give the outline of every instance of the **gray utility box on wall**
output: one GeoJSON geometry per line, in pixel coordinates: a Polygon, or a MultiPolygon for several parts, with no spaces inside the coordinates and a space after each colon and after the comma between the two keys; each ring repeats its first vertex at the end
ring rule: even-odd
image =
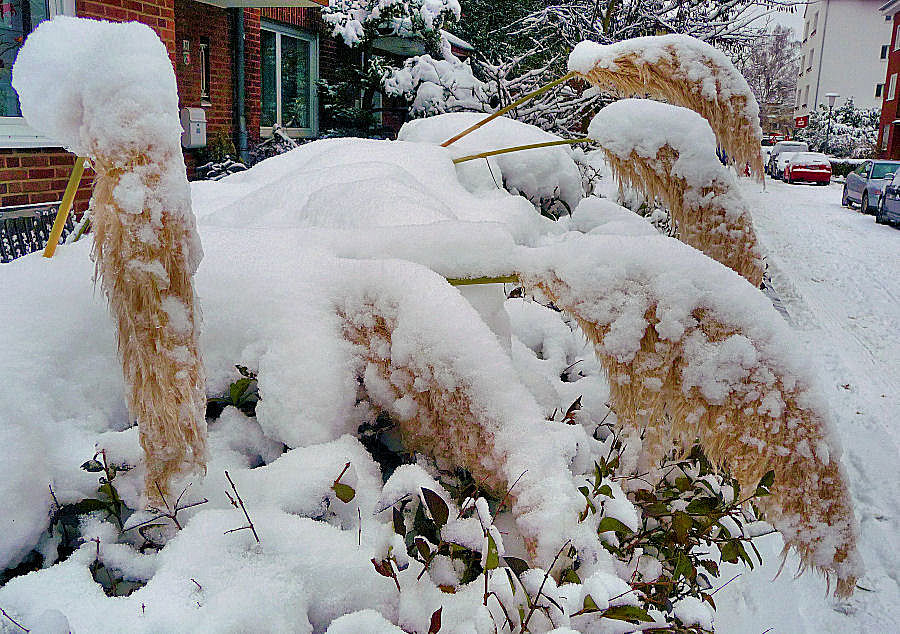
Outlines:
{"type": "Polygon", "coordinates": [[[183,131],[181,139],[182,146],[186,149],[201,148],[207,146],[206,133],[206,114],[204,108],[191,108],[187,107],[181,109],[180,118],[183,131]]]}

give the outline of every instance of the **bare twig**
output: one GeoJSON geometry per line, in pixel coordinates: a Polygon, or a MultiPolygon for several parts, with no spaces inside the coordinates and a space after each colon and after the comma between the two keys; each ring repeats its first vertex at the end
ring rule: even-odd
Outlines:
{"type": "Polygon", "coordinates": [[[567,540],[563,545],[554,558],[551,564],[548,568],[540,585],[533,603],[531,604],[529,612],[522,624],[521,630],[523,632],[527,631],[527,626],[533,614],[537,608],[539,600],[546,582],[550,575],[550,572],[564,551],[570,544],[571,540],[567,540]]]}
{"type": "Polygon", "coordinates": [[[498,512],[503,509],[504,505],[509,497],[512,491],[521,479],[527,472],[527,469],[520,474],[509,488],[497,508],[498,512]]]}
{"type": "Polygon", "coordinates": [[[248,523],[248,525],[243,527],[226,531],[225,534],[247,529],[251,530],[257,543],[261,543],[254,525],[238,492],[227,470],[226,469],[225,474],[237,500],[237,503],[226,492],[231,502],[235,507],[239,507],[243,512],[248,523]]]}
{"type": "Polygon", "coordinates": [[[4,609],[0,608],[0,613],[17,627],[21,630],[25,632],[30,632],[30,630],[26,628],[19,623],[8,614],[4,609]]]}
{"type": "Polygon", "coordinates": [[[202,591],[202,585],[193,578],[191,578],[190,581],[192,581],[198,588],[198,589],[202,591]]]}
{"type": "Polygon", "coordinates": [[[122,530],[124,531],[138,529],[161,519],[166,518],[172,521],[180,531],[183,527],[176,515],[181,511],[208,503],[208,499],[204,499],[181,506],[181,501],[186,492],[188,487],[185,487],[176,500],[174,506],[170,507],[162,491],[158,482],[154,482],[166,509],[165,511],[151,506],[149,510],[157,514],[153,517],[122,530]]]}
{"type": "Polygon", "coordinates": [[[742,575],[739,573],[733,577],[728,581],[712,592],[710,595],[711,596],[715,594],[720,590],[722,589],[742,575]]]}

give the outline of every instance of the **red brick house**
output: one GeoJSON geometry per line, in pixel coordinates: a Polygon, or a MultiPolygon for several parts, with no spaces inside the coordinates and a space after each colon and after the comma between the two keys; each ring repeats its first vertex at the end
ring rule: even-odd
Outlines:
{"type": "Polygon", "coordinates": [[[900,74],[900,0],[892,0],[883,4],[880,9],[885,18],[893,20],[893,29],[891,41],[888,51],[888,59],[887,72],[883,92],[883,99],[878,140],[878,153],[880,158],[895,159],[900,159],[900,113],[897,108],[900,103],[900,92],[897,85],[900,74]]]}
{"type": "MultiPolygon", "coordinates": [[[[10,85],[12,63],[23,38],[42,21],[59,14],[119,21],[140,21],[152,27],[169,50],[178,83],[180,107],[202,108],[206,116],[208,144],[224,139],[232,141],[239,152],[246,152],[247,145],[270,133],[274,123],[284,126],[292,136],[309,138],[318,134],[319,111],[315,81],[335,65],[339,44],[330,37],[321,20],[319,6],[328,5],[326,0],[107,0],[0,0],[0,207],[57,201],[62,195],[75,158],[49,139],[43,138],[27,126],[19,112],[17,98],[10,85]]],[[[89,199],[92,174],[87,171],[76,199],[76,211],[85,210],[89,199]]],[[[200,150],[184,150],[189,172],[202,154],[200,150]]]]}

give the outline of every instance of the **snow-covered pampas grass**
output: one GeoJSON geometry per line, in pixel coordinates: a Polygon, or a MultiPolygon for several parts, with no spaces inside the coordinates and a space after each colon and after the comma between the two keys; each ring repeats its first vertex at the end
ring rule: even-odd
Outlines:
{"type": "Polygon", "coordinates": [[[129,411],[138,424],[146,465],[145,487],[151,499],[169,493],[169,483],[178,475],[194,469],[206,468],[205,375],[198,348],[199,308],[195,305],[190,246],[198,240],[189,208],[163,207],[164,190],[165,169],[141,156],[126,167],[115,169],[102,159],[93,162],[97,173],[91,208],[97,274],[117,324],[119,352],[126,384],[129,411]],[[127,206],[130,196],[143,198],[141,205],[127,206]]]}
{"type": "Polygon", "coordinates": [[[847,597],[853,590],[861,567],[856,550],[857,525],[828,422],[828,411],[813,387],[813,378],[785,324],[757,290],[723,267],[670,239],[583,239],[556,256],[548,250],[522,278],[528,287],[549,298],[555,306],[573,315],[592,343],[610,378],[612,406],[625,430],[644,434],[645,461],[651,466],[674,448],[689,449],[697,439],[712,462],[726,467],[748,495],[768,471],[775,470],[775,486],[762,503],[770,522],[783,534],[788,548],[796,549],[804,567],[814,568],[836,583],[836,594],[847,597]],[[657,255],[651,262],[640,255],[649,248],[657,255]]]}
{"type": "MultiPolygon", "coordinates": [[[[405,263],[388,263],[357,269],[350,290],[335,289],[343,298],[336,304],[345,339],[351,343],[368,402],[390,413],[400,432],[405,450],[421,452],[433,457],[440,468],[451,472],[457,468],[467,469],[476,481],[501,498],[508,496],[512,512],[534,565],[549,566],[565,542],[577,531],[578,513],[584,505],[569,469],[574,443],[572,434],[584,430],[544,420],[537,403],[518,378],[510,360],[497,339],[466,300],[441,277],[421,267],[405,263]]],[[[579,549],[596,561],[602,551],[596,534],[578,544],[579,549]]]]}
{"type": "Polygon", "coordinates": [[[676,220],[680,239],[736,271],[756,286],[762,281],[764,266],[748,209],[738,190],[736,177],[716,159],[716,139],[707,121],[691,110],[647,100],[628,99],[613,103],[599,112],[590,124],[589,136],[598,142],[619,182],[662,200],[676,220]]]}
{"type": "Polygon", "coordinates": [[[602,45],[592,42],[583,42],[574,49],[569,58],[569,70],[577,73],[592,84],[605,89],[613,88],[626,96],[649,96],[694,110],[708,120],[721,146],[738,166],[749,165],[751,172],[759,179],[763,178],[763,166],[760,152],[761,132],[759,121],[759,107],[746,81],[724,53],[697,39],[681,35],[666,35],[631,39],[609,45],[602,45]]]}
{"type": "Polygon", "coordinates": [[[117,324],[119,352],[127,388],[127,402],[132,417],[137,420],[146,457],[146,491],[151,498],[165,495],[174,476],[206,465],[205,380],[197,343],[199,319],[192,279],[202,255],[191,205],[181,148],[175,75],[165,48],[151,28],[138,23],[122,24],[58,17],[32,32],[18,56],[12,79],[29,125],[64,143],[72,152],[89,158],[97,175],[90,211],[95,238],[94,251],[97,273],[117,324]]]}

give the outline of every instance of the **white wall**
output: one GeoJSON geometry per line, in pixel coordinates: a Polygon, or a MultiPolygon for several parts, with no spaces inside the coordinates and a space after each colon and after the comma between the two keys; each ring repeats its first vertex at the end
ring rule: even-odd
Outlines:
{"type": "Polygon", "coordinates": [[[852,96],[857,106],[868,108],[882,106],[882,96],[876,97],[876,85],[885,83],[887,59],[880,59],[881,47],[890,44],[892,24],[878,10],[884,0],[819,0],[809,4],[805,10],[804,23],[809,32],[806,41],[801,48],[801,74],[798,80],[801,102],[795,110],[796,116],[815,111],[817,104],[827,104],[826,93],[835,92],[839,94],[838,106],[852,96]],[[813,56],[811,70],[807,70],[811,51],[813,56]],[[818,20],[813,33],[816,12],[818,20]]]}

